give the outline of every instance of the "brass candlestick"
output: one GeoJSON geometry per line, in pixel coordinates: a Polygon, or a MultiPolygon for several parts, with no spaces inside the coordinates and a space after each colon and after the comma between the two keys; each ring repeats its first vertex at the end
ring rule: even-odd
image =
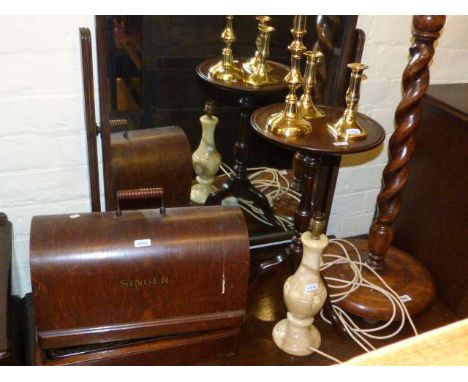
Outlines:
{"type": "Polygon", "coordinates": [[[297,89],[301,86],[302,78],[300,68],[300,62],[302,53],[305,49],[302,39],[307,32],[305,28],[306,26],[306,16],[294,16],[294,25],[291,31],[294,39],[288,48],[291,53],[291,67],[289,72],[284,79],[287,84],[289,89],[289,93],[286,97],[283,111],[272,115],[268,118],[267,125],[268,130],[275,134],[286,137],[291,137],[309,134],[312,130],[311,124],[307,120],[303,118],[298,109],[298,99],[296,93],[297,89]]]}
{"type": "Polygon", "coordinates": [[[346,100],[347,106],[341,118],[328,126],[329,131],[339,140],[343,140],[343,141],[364,139],[367,135],[366,130],[360,126],[356,119],[356,107],[360,97],[360,87],[363,71],[369,67],[360,63],[352,63],[347,65],[351,70],[351,80],[346,95],[346,100]]]}
{"type": "Polygon", "coordinates": [[[325,113],[314,105],[312,94],[313,90],[316,85],[316,75],[317,67],[319,62],[324,56],[322,52],[318,51],[307,51],[303,53],[307,58],[306,65],[303,82],[303,94],[299,100],[299,110],[301,114],[304,118],[308,120],[325,117],[325,113]]]}
{"type": "Polygon", "coordinates": [[[268,74],[267,63],[267,59],[269,56],[269,51],[270,37],[275,28],[271,26],[260,26],[259,29],[259,35],[257,41],[260,45],[257,45],[257,53],[255,65],[252,73],[246,80],[247,83],[256,87],[263,86],[279,82],[279,81],[268,74]]]}
{"type": "MultiPolygon", "coordinates": [[[[268,26],[268,22],[271,21],[271,17],[267,16],[257,16],[256,18],[258,21],[258,32],[256,40],[256,50],[254,56],[244,63],[243,66],[244,71],[248,74],[252,74],[257,66],[259,58],[260,52],[264,44],[262,40],[262,27],[268,26]]],[[[267,63],[265,63],[267,72],[270,72],[273,68],[267,63]]],[[[268,58],[266,56],[265,60],[268,58]]],[[[269,51],[269,45],[268,48],[269,51]]]]}
{"type": "Polygon", "coordinates": [[[236,36],[233,27],[233,16],[226,16],[226,25],[221,35],[224,42],[225,46],[222,52],[222,60],[209,69],[209,77],[226,82],[236,82],[243,81],[243,71],[235,64],[231,47],[236,40],[236,36]]]}

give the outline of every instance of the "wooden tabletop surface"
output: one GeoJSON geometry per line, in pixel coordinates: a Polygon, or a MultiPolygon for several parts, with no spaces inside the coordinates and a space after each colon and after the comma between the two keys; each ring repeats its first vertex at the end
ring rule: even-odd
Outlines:
{"type": "Polygon", "coordinates": [[[320,106],[318,107],[326,113],[325,117],[311,121],[312,129],[312,133],[302,136],[285,138],[274,134],[267,129],[267,121],[270,116],[283,110],[284,104],[278,103],[262,107],[253,112],[251,119],[251,125],[256,132],[271,142],[291,150],[300,150],[312,153],[332,155],[342,155],[367,151],[377,146],[382,143],[385,137],[385,132],[381,125],[371,118],[361,113],[356,113],[356,120],[368,133],[367,137],[361,140],[346,142],[338,142],[332,134],[328,130],[327,124],[334,122],[343,114],[344,108],[327,106],[320,106]]]}

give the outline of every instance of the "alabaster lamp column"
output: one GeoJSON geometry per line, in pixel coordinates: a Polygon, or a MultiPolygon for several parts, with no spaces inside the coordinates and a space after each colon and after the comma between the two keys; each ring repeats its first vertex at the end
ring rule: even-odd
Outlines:
{"type": "Polygon", "coordinates": [[[217,189],[213,186],[214,178],[220,168],[221,160],[221,156],[215,146],[214,133],[219,120],[213,114],[214,102],[206,102],[205,109],[206,114],[200,117],[200,122],[202,126],[202,137],[199,146],[192,156],[192,161],[194,170],[197,176],[196,178],[197,184],[192,185],[190,199],[193,203],[203,205],[211,192],[217,189]]]}
{"type": "Polygon", "coordinates": [[[327,236],[323,234],[324,220],[323,215],[313,218],[313,232],[307,231],[301,235],[303,250],[302,260],[295,274],[289,277],[284,285],[283,292],[285,303],[288,310],[286,318],[276,324],[273,330],[273,338],[276,345],[288,354],[299,356],[305,356],[313,353],[314,349],[318,349],[321,343],[321,338],[318,330],[313,324],[314,318],[321,310],[325,302],[327,294],[326,288],[319,271],[320,262],[322,253],[329,243],[327,236]]]}

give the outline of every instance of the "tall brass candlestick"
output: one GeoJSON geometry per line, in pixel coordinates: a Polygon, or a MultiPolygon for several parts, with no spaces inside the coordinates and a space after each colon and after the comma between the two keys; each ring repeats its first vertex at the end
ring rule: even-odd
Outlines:
{"type": "Polygon", "coordinates": [[[363,71],[369,67],[360,63],[351,63],[347,65],[351,70],[351,77],[349,86],[346,95],[346,100],[347,106],[341,118],[332,124],[328,124],[328,130],[339,140],[345,140],[343,141],[364,139],[367,135],[367,133],[364,128],[360,126],[356,119],[356,107],[360,97],[360,87],[363,71]]]}
{"type": "Polygon", "coordinates": [[[258,43],[259,41],[257,60],[254,67],[251,75],[247,78],[246,82],[254,86],[262,86],[275,83],[279,81],[268,74],[267,61],[268,56],[269,58],[269,51],[270,37],[275,28],[271,26],[263,26],[259,28],[259,34],[258,43]]]}
{"type": "Polygon", "coordinates": [[[317,67],[319,62],[324,56],[322,52],[318,51],[307,51],[303,53],[307,58],[305,71],[304,75],[303,86],[303,94],[299,101],[299,110],[303,117],[308,120],[325,117],[325,113],[314,105],[312,94],[314,88],[316,84],[316,75],[317,67]]]}
{"type": "MultiPolygon", "coordinates": [[[[253,57],[244,63],[243,66],[244,71],[248,74],[252,74],[257,66],[261,50],[264,44],[262,34],[262,27],[268,26],[268,22],[271,21],[271,17],[267,16],[255,16],[258,21],[258,32],[256,40],[256,50],[253,57]]],[[[271,66],[266,62],[266,69],[269,73],[272,69],[271,66]]],[[[268,58],[266,56],[265,60],[268,58]]]]}
{"type": "Polygon", "coordinates": [[[307,32],[305,28],[306,24],[306,16],[294,16],[294,26],[291,30],[294,39],[288,48],[291,53],[291,67],[289,72],[284,79],[287,84],[289,89],[289,93],[286,97],[283,111],[270,116],[267,122],[267,127],[271,132],[284,137],[291,137],[309,134],[312,130],[311,124],[307,120],[303,118],[298,109],[298,99],[296,93],[297,89],[301,86],[302,78],[300,68],[300,62],[302,53],[305,49],[302,39],[307,32]]]}
{"type": "Polygon", "coordinates": [[[209,69],[209,76],[215,79],[227,82],[236,82],[243,81],[243,72],[235,63],[231,46],[236,40],[236,36],[233,27],[233,16],[226,16],[226,25],[221,35],[224,42],[225,46],[222,52],[222,60],[209,69]]]}

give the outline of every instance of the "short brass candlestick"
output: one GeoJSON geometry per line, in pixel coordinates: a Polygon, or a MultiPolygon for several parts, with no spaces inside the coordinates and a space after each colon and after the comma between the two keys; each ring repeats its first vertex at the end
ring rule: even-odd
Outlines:
{"type": "Polygon", "coordinates": [[[291,137],[309,134],[312,130],[311,124],[307,120],[303,118],[298,109],[298,99],[296,93],[297,89],[301,86],[302,78],[300,68],[300,62],[302,53],[305,49],[302,39],[307,32],[305,28],[306,24],[306,16],[294,16],[294,27],[290,30],[294,38],[292,43],[288,47],[291,53],[291,67],[289,72],[284,79],[289,88],[289,93],[285,100],[285,105],[283,111],[274,114],[270,116],[267,122],[267,126],[268,130],[275,134],[285,137],[291,137]]]}
{"type": "Polygon", "coordinates": [[[310,120],[325,117],[325,113],[321,110],[316,107],[313,101],[312,93],[314,88],[316,85],[316,75],[317,67],[319,62],[324,56],[322,52],[318,51],[307,51],[303,53],[307,58],[306,65],[303,82],[303,94],[299,101],[299,110],[301,114],[305,119],[310,120]]]}
{"type": "Polygon", "coordinates": [[[226,82],[239,82],[243,81],[243,71],[238,67],[234,61],[231,45],[236,41],[236,36],[233,27],[233,16],[226,16],[226,25],[221,35],[225,45],[222,52],[222,60],[209,69],[209,77],[226,82]]]}
{"type": "MultiPolygon", "coordinates": [[[[252,74],[257,66],[260,56],[262,48],[264,44],[262,40],[262,27],[268,26],[268,22],[271,21],[271,17],[267,16],[257,16],[256,18],[258,21],[258,32],[256,40],[256,50],[254,56],[244,63],[243,66],[244,71],[248,74],[252,74]]],[[[265,63],[266,69],[268,73],[272,70],[271,66],[267,63],[265,63]]],[[[269,57],[267,56],[265,60],[269,57]]],[[[269,51],[269,45],[268,48],[269,51]]]]}
{"type": "Polygon", "coordinates": [[[347,65],[351,70],[351,80],[346,95],[346,100],[347,106],[341,118],[328,126],[329,131],[339,140],[343,140],[343,141],[364,139],[367,135],[366,130],[360,126],[356,119],[356,107],[360,97],[360,87],[363,71],[369,67],[360,63],[352,63],[347,65]]]}
{"type": "Polygon", "coordinates": [[[267,59],[269,56],[269,51],[270,37],[275,28],[271,26],[263,26],[259,28],[259,36],[257,42],[259,43],[257,53],[258,51],[257,59],[251,75],[247,78],[246,82],[251,85],[258,87],[276,83],[279,81],[268,74],[267,63],[267,59]]]}

